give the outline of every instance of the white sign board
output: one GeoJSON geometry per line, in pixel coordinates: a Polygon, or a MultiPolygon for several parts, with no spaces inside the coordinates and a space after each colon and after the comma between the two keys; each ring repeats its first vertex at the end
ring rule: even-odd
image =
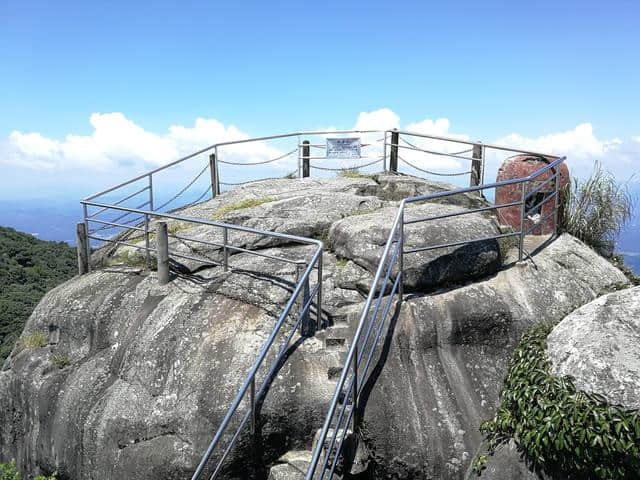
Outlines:
{"type": "Polygon", "coordinates": [[[361,154],[361,147],[360,138],[352,137],[354,138],[327,138],[326,143],[326,158],[338,158],[342,159],[347,158],[360,158],[361,154]]]}

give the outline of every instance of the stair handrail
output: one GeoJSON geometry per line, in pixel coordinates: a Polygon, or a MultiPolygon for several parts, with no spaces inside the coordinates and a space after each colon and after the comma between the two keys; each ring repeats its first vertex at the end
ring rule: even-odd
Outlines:
{"type": "Polygon", "coordinates": [[[352,420],[355,434],[358,422],[359,395],[363,388],[369,365],[390,310],[396,290],[398,294],[396,312],[403,302],[403,258],[405,254],[436,248],[444,248],[511,236],[519,236],[519,260],[523,260],[523,251],[524,237],[527,233],[524,228],[525,203],[531,192],[527,192],[526,185],[550,170],[554,173],[532,190],[538,189],[545,184],[554,180],[554,191],[539,204],[541,205],[554,198],[555,203],[554,209],[547,217],[554,217],[554,237],[558,234],[559,185],[560,168],[556,168],[567,159],[563,155],[529,175],[529,176],[431,194],[409,197],[401,201],[391,228],[355,332],[319,436],[315,439],[315,448],[304,480],[323,480],[330,460],[328,479],[332,479],[347,432],[347,427],[352,420]],[[407,204],[433,200],[461,194],[477,192],[517,184],[522,184],[522,193],[520,201],[514,204],[520,206],[522,218],[520,231],[460,242],[439,245],[435,247],[420,248],[404,251],[405,238],[404,225],[421,222],[504,208],[505,204],[466,210],[455,213],[406,221],[404,217],[407,204]],[[359,365],[365,350],[393,269],[397,263],[398,267],[395,281],[369,350],[365,366],[359,372],[359,365]],[[387,272],[373,313],[369,319],[369,313],[381,278],[386,268],[387,272]],[[341,399],[342,403],[329,445],[325,445],[326,440],[341,399]],[[316,473],[323,449],[325,453],[319,476],[316,473]],[[351,407],[345,418],[349,395],[351,395],[351,407]],[[345,392],[344,387],[351,370],[352,375],[345,392]],[[366,326],[367,330],[362,342],[359,342],[366,326]],[[392,244],[396,242],[396,246],[392,253],[392,244]]]}

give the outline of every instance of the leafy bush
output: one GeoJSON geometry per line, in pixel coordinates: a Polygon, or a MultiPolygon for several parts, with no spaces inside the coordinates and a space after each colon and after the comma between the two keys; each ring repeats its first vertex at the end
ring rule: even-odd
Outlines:
{"type": "MultiPolygon", "coordinates": [[[[601,395],[585,393],[577,390],[571,377],[558,377],[550,373],[550,361],[546,353],[546,339],[553,325],[542,324],[525,334],[513,355],[500,397],[501,403],[495,417],[482,423],[480,429],[487,442],[489,453],[493,453],[501,446],[513,440],[529,465],[535,472],[542,472],[555,478],[588,480],[593,479],[628,479],[637,478],[640,471],[640,412],[609,404],[601,395]]],[[[473,468],[479,473],[485,468],[486,457],[478,457],[473,468]]]]}
{"type": "Polygon", "coordinates": [[[0,480],[21,480],[21,475],[17,472],[16,468],[16,464],[15,460],[11,460],[8,464],[0,464],[0,480]]]}
{"type": "MultiPolygon", "coordinates": [[[[20,474],[16,469],[16,464],[15,460],[12,460],[8,463],[0,464],[0,480],[20,480],[23,478],[20,474]]],[[[50,476],[38,475],[34,477],[34,480],[57,480],[57,476],[55,472],[50,476]]]]}
{"type": "Polygon", "coordinates": [[[626,184],[618,183],[611,173],[602,170],[600,164],[596,162],[594,166],[594,171],[588,179],[581,181],[574,179],[572,186],[566,189],[563,196],[564,206],[564,212],[560,219],[559,229],[578,238],[607,258],[613,255],[616,238],[624,224],[631,218],[634,205],[626,184]]]}

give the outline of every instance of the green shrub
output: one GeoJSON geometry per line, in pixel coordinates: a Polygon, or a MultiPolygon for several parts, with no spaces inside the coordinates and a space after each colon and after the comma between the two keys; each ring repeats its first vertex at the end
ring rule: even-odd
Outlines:
{"type": "Polygon", "coordinates": [[[51,361],[54,365],[60,369],[62,369],[70,365],[71,361],[68,355],[64,353],[56,353],[51,356],[51,361]]]}
{"type": "Polygon", "coordinates": [[[17,472],[16,467],[16,463],[14,459],[7,463],[0,464],[0,480],[21,480],[21,475],[17,472]]]}
{"type": "MultiPolygon", "coordinates": [[[[500,397],[500,405],[494,418],[482,423],[480,429],[487,442],[489,454],[493,454],[497,448],[513,440],[529,465],[534,471],[544,473],[554,478],[582,480],[599,479],[628,479],[637,478],[640,471],[640,412],[608,404],[605,398],[597,394],[590,394],[577,390],[571,377],[561,377],[550,374],[550,361],[546,353],[546,341],[553,325],[541,324],[525,334],[512,357],[500,397]]],[[[486,458],[477,458],[473,468],[479,473],[485,468],[486,458]]]]}
{"type": "Polygon", "coordinates": [[[574,179],[572,186],[565,189],[563,197],[564,207],[564,212],[560,219],[559,226],[560,231],[569,233],[578,238],[607,258],[611,257],[614,251],[615,241],[622,227],[632,217],[634,202],[630,195],[626,184],[622,184],[616,181],[612,174],[603,170],[598,162],[595,162],[593,174],[587,179],[583,181],[574,179]]]}
{"type": "MultiPolygon", "coordinates": [[[[17,473],[15,458],[8,463],[4,463],[0,464],[0,480],[20,480],[23,478],[18,471],[17,473]]],[[[57,474],[53,472],[53,474],[49,476],[41,475],[34,476],[34,480],[57,480],[57,474]]]]}

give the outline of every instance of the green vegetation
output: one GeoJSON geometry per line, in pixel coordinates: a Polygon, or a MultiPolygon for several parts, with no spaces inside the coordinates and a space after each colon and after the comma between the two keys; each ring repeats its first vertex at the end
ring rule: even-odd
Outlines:
{"type": "Polygon", "coordinates": [[[247,199],[231,204],[224,206],[220,208],[214,213],[213,218],[214,220],[218,220],[222,219],[225,215],[233,211],[248,208],[255,207],[267,203],[275,201],[276,199],[269,197],[260,198],[247,199]]]}
{"type": "Polygon", "coordinates": [[[157,269],[157,265],[152,260],[148,266],[145,254],[140,249],[133,252],[129,250],[118,250],[116,255],[108,259],[107,264],[108,266],[123,265],[134,267],[147,268],[153,270],[157,269]]]}
{"type": "Polygon", "coordinates": [[[68,355],[64,353],[56,353],[51,356],[51,361],[54,365],[60,369],[62,369],[70,365],[71,361],[68,355]]]}
{"type": "Polygon", "coordinates": [[[65,243],[41,241],[30,235],[18,232],[10,228],[0,227],[0,363],[6,358],[23,329],[25,322],[39,301],[46,292],[73,276],[77,271],[76,251],[65,243]]]}
{"type": "Polygon", "coordinates": [[[348,264],[349,260],[350,259],[344,258],[337,258],[336,261],[336,265],[339,267],[344,267],[348,264]]]}
{"type": "Polygon", "coordinates": [[[20,349],[35,349],[44,347],[48,344],[48,340],[47,336],[44,332],[39,331],[25,335],[20,338],[20,349]]]}
{"type": "MultiPolygon", "coordinates": [[[[0,464],[0,480],[20,480],[23,478],[20,474],[16,469],[16,464],[15,460],[12,460],[8,463],[0,464]]],[[[55,473],[50,476],[46,476],[40,475],[34,477],[34,480],[57,480],[56,473],[55,473]]]]}
{"type": "Polygon", "coordinates": [[[640,285],[640,276],[636,275],[624,262],[624,259],[622,255],[615,254],[610,259],[611,263],[623,272],[631,284],[636,286],[640,285]]]}
{"type": "Polygon", "coordinates": [[[187,229],[191,228],[195,225],[184,222],[176,222],[171,224],[170,224],[167,229],[169,234],[174,234],[187,229]]]}
{"type": "Polygon", "coordinates": [[[356,168],[352,168],[354,169],[341,170],[343,171],[338,172],[338,176],[346,178],[363,178],[375,180],[376,175],[360,173],[358,169],[356,168]]]}
{"type": "Polygon", "coordinates": [[[621,184],[617,182],[611,173],[602,170],[600,164],[596,163],[592,174],[588,179],[581,181],[574,179],[572,186],[565,189],[563,197],[564,207],[564,212],[560,219],[559,226],[560,230],[571,234],[590,246],[603,256],[610,259],[613,255],[616,237],[624,225],[632,216],[634,205],[626,184],[621,184]]]}
{"type": "MultiPolygon", "coordinates": [[[[589,480],[594,479],[635,479],[640,469],[640,411],[625,409],[621,406],[611,405],[601,395],[585,393],[577,390],[571,377],[561,377],[550,374],[550,361],[546,353],[546,342],[553,325],[541,324],[525,334],[513,355],[500,397],[501,403],[495,417],[482,423],[480,429],[487,442],[489,454],[493,454],[497,448],[513,440],[529,465],[535,472],[542,472],[554,478],[589,480]]],[[[479,456],[475,461],[474,468],[479,475],[486,466],[487,456],[479,456]]]]}

